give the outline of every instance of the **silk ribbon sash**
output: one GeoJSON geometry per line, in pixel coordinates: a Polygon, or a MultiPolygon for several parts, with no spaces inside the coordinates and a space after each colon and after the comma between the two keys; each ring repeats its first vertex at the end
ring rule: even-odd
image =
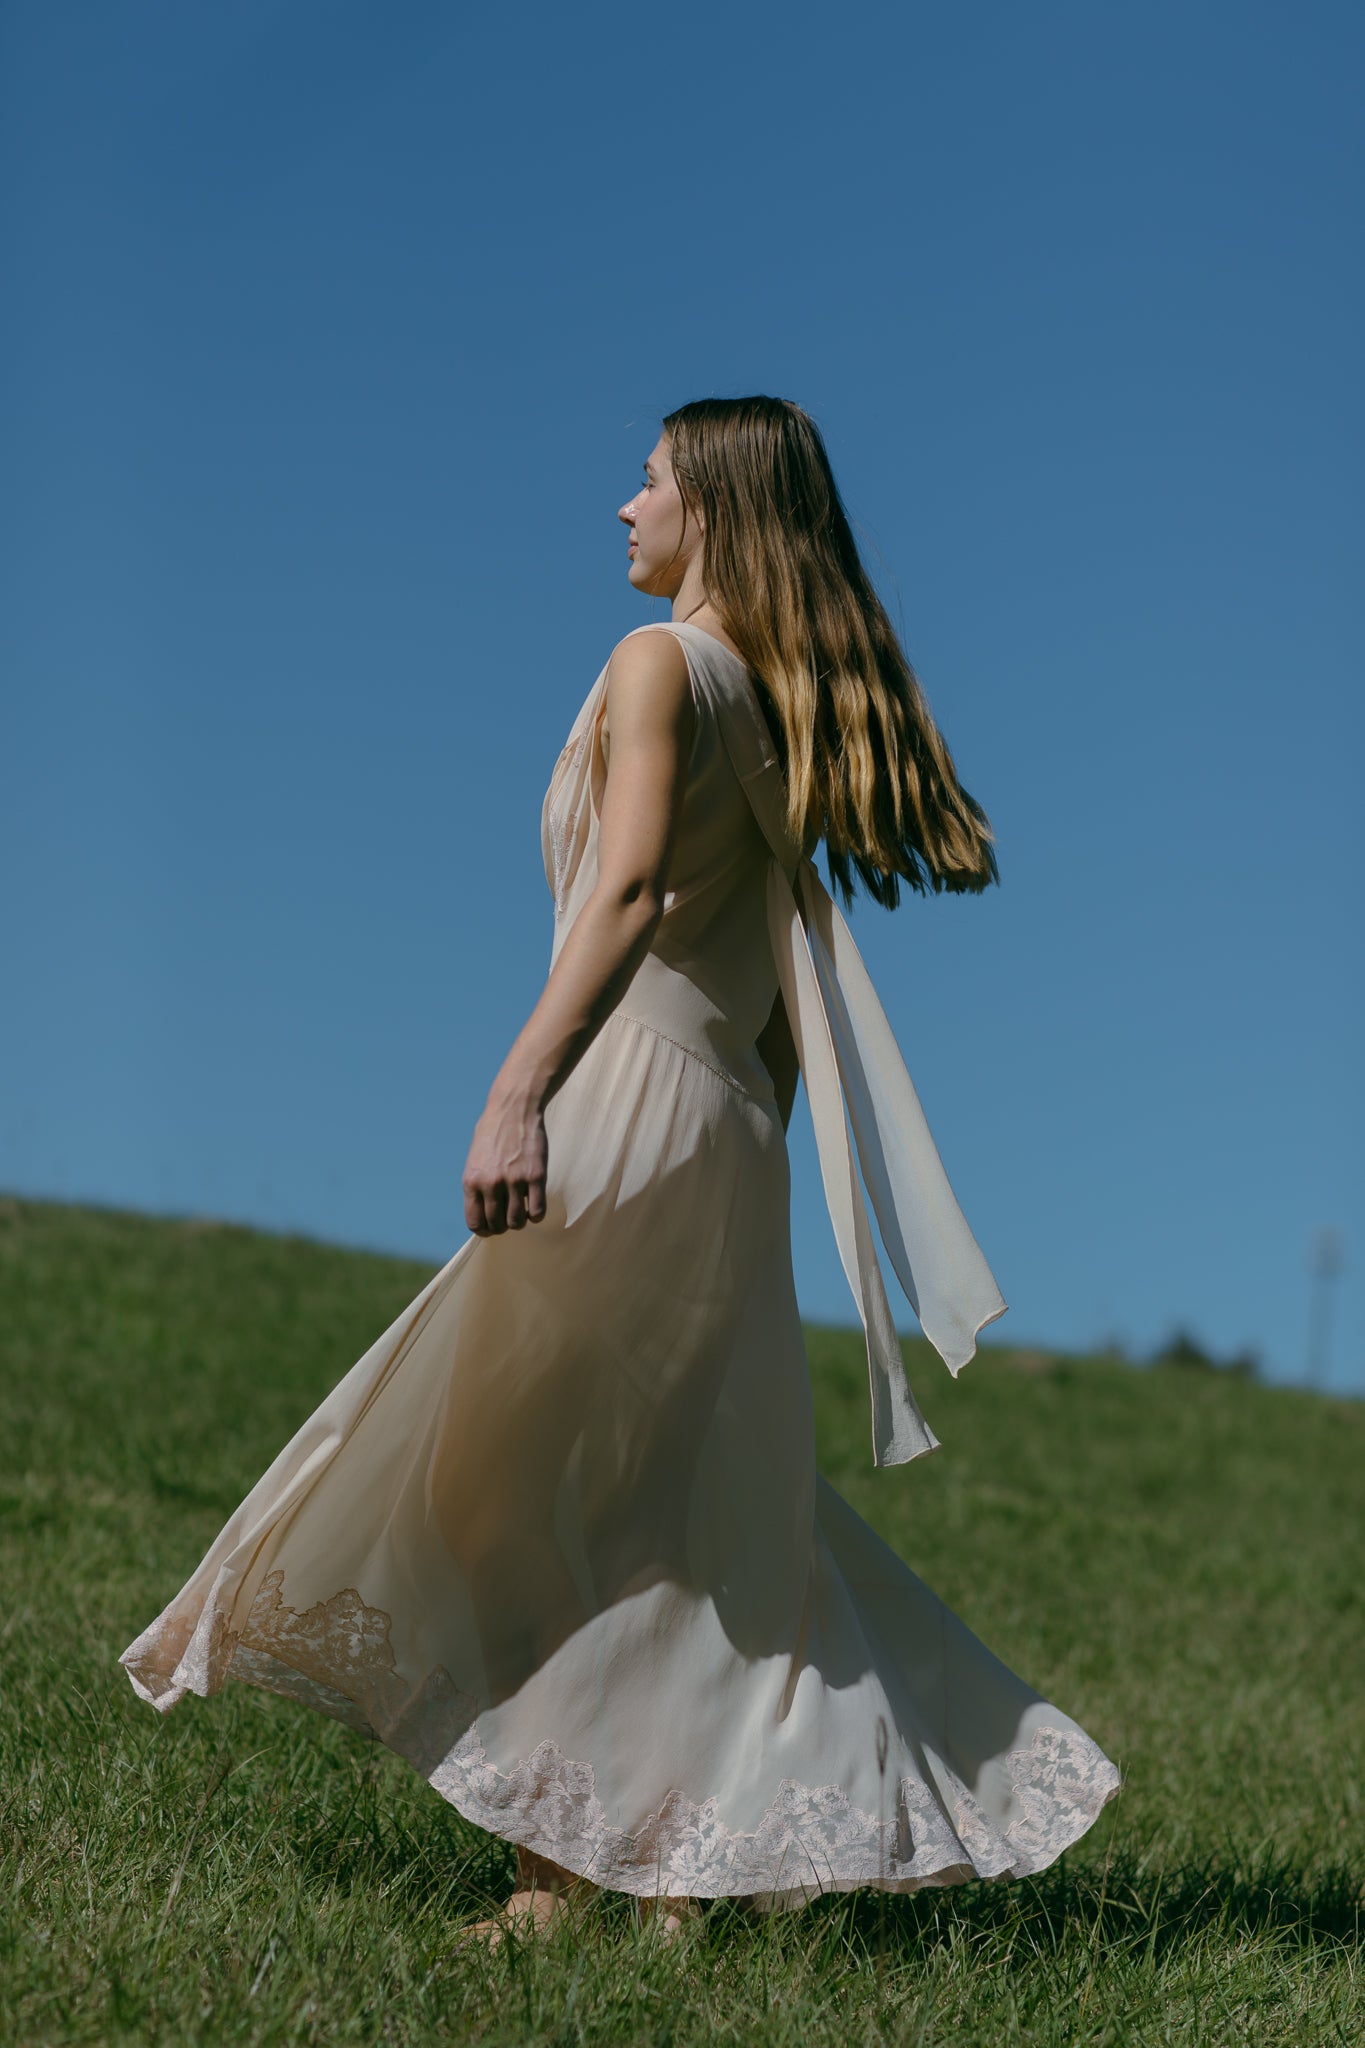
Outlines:
{"type": "Polygon", "coordinates": [[[1007,1307],[954,1195],[887,1017],[846,921],[821,881],[812,859],[800,861],[794,883],[775,856],[767,872],[768,928],[786,1008],[807,1092],[826,1199],[845,1272],[862,1320],[868,1352],[874,1462],[879,1466],[907,1462],[939,1444],[910,1392],[859,1178],[860,1166],[886,1252],[926,1336],[954,1374],[974,1355],[978,1330],[1004,1313],[1007,1307]]]}

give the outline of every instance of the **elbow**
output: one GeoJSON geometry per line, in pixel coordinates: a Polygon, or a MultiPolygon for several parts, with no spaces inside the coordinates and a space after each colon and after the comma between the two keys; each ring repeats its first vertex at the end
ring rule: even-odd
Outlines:
{"type": "Polygon", "coordinates": [[[647,878],[634,878],[604,887],[603,893],[616,914],[641,930],[654,930],[662,919],[665,908],[665,894],[662,884],[647,878]]]}

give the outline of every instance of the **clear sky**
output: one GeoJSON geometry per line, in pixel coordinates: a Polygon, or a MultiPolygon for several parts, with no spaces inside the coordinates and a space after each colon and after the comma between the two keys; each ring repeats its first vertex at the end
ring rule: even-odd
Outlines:
{"type": "MultiPolygon", "coordinates": [[[[539,848],[540,799],[570,722],[619,634],[667,609],[632,592],[617,519],[667,409],[695,396],[765,391],[799,400],[821,422],[846,502],[965,781],[996,826],[1003,885],[982,898],[859,904],[852,921],[963,1205],[1012,1307],[993,1339],[1150,1349],[1180,1322],[1218,1352],[1253,1345],[1276,1378],[1303,1371],[1313,1231],[1345,1233],[1331,1380],[1365,1391],[1361,1044],[1361,9],[1345,5],[919,5],[504,8],[237,0],[232,7],[8,0],[2,47],[4,520],[0,1188],[241,1220],[444,1260],[465,1238],[459,1176],[489,1081],[544,982],[553,924],[539,848]]],[[[802,1105],[792,1127],[798,1292],[810,1317],[852,1321],[802,1105]]]]}

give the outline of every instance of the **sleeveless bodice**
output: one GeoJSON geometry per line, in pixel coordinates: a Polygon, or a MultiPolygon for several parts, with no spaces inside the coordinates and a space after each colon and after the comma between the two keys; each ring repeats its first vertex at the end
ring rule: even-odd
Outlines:
{"type": "MultiPolygon", "coordinates": [[[[771,1099],[774,1086],[755,1044],[771,1013],[779,984],[768,933],[766,876],[772,853],[736,773],[717,712],[721,704],[761,718],[747,666],[720,642],[700,629],[663,624],[636,630],[670,630],[680,639],[687,655],[696,715],[686,783],[665,890],[663,917],[618,1009],[690,1051],[750,1095],[771,1099]]],[[[547,878],[557,904],[551,964],[598,879],[597,831],[610,754],[605,666],[583,705],[555,770],[543,809],[542,832],[547,878]]]]}

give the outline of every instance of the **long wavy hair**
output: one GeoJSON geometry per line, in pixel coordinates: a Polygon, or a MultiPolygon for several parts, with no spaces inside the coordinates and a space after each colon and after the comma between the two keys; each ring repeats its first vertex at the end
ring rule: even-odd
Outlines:
{"type": "Polygon", "coordinates": [[[901,878],[918,891],[980,892],[999,878],[989,820],[961,783],[918,680],[860,559],[821,435],[810,415],[789,400],[757,396],[694,401],[662,419],[684,508],[703,520],[702,571],[708,598],[760,685],[783,766],[791,834],[809,852],[823,836],[830,878],[851,907],[854,870],[873,899],[890,910],[899,904],[901,878]]]}

